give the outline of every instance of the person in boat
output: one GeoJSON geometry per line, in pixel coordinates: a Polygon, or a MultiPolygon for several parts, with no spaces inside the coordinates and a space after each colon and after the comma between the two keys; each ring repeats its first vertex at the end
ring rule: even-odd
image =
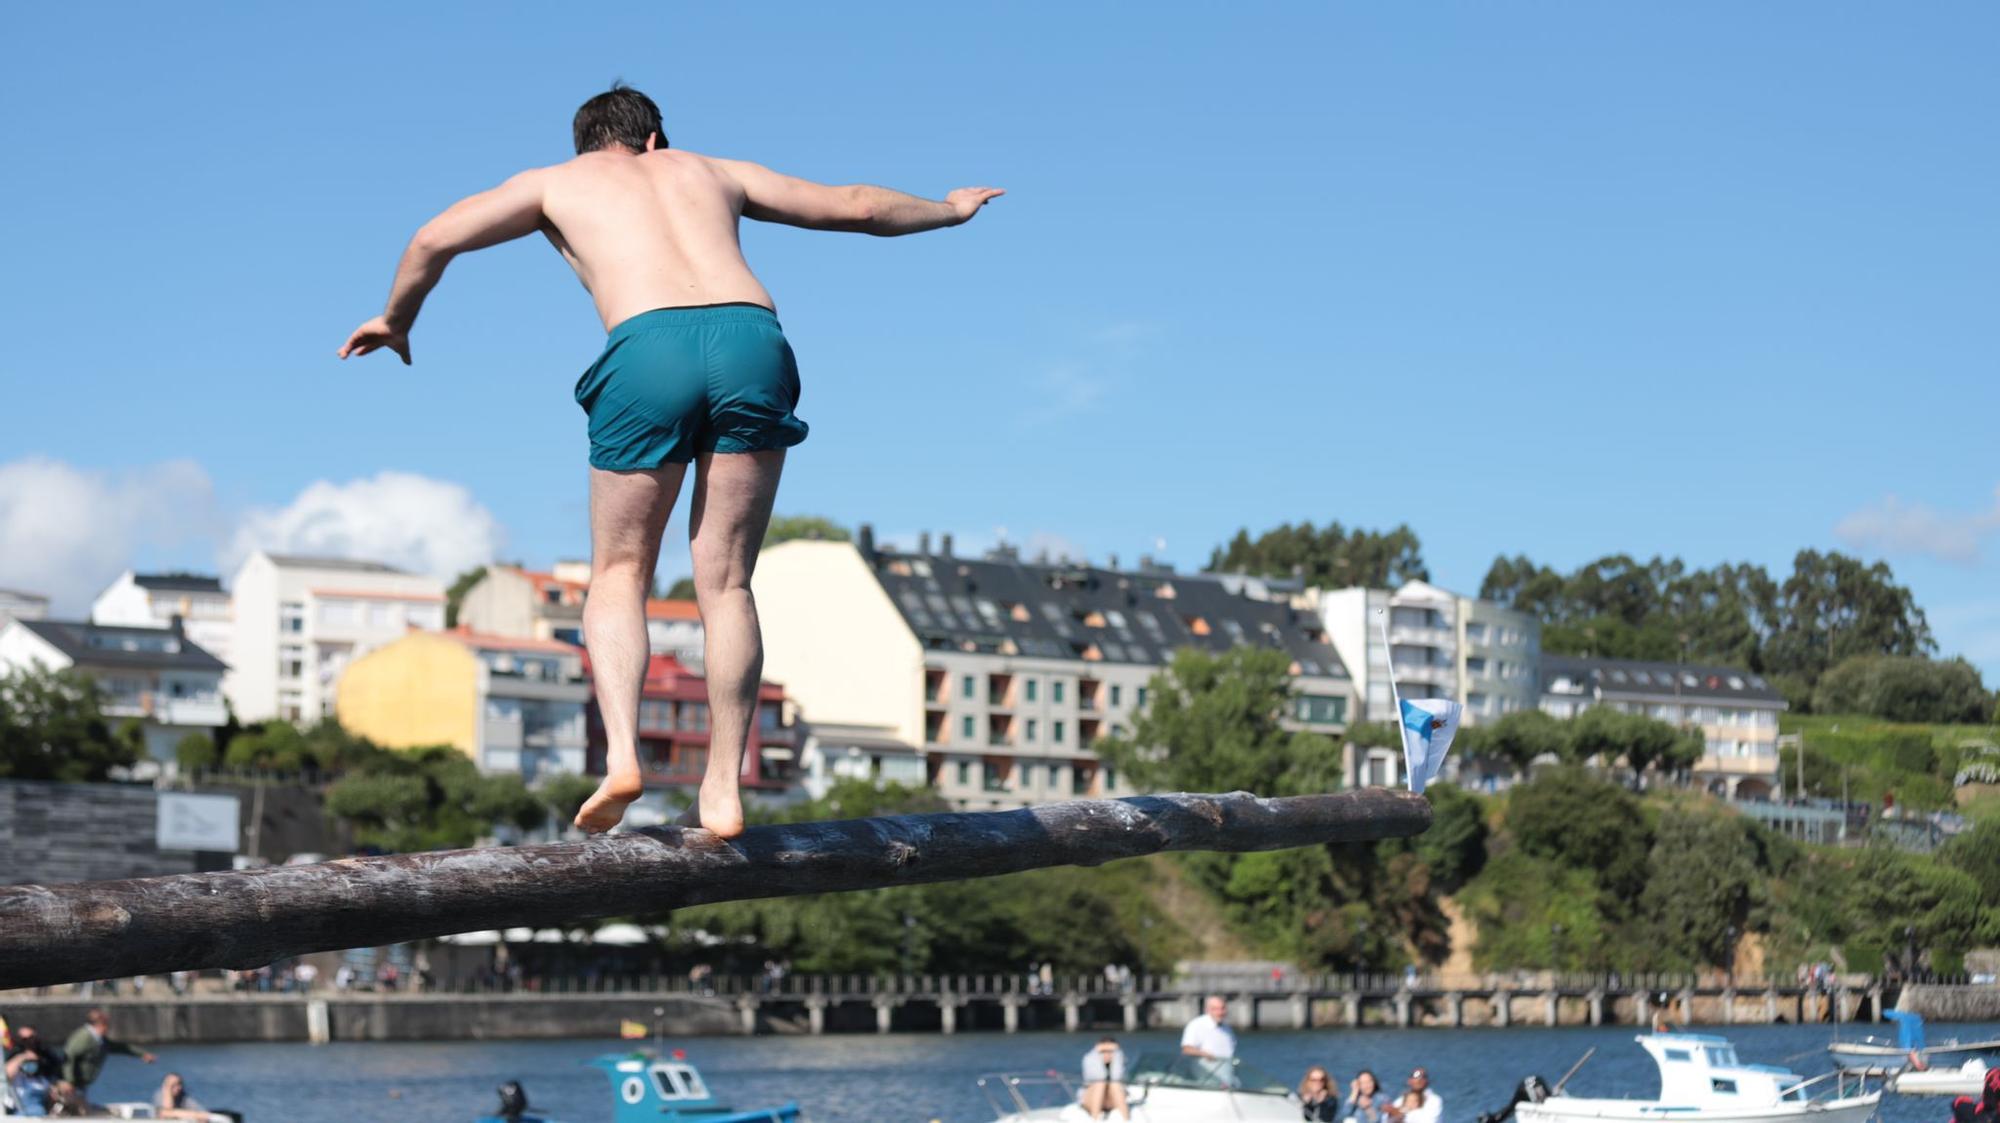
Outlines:
{"type": "Polygon", "coordinates": [[[154,1098],[154,1114],[156,1118],[207,1120],[210,1114],[201,1104],[188,1094],[184,1080],[178,1073],[169,1072],[164,1077],[160,1088],[154,1098]]]}
{"type": "Polygon", "coordinates": [[[1953,1101],[1952,1112],[1954,1123],[2000,1123],[2000,1067],[1988,1071],[1984,1078],[1982,1098],[1976,1102],[1969,1097],[1958,1097],[1953,1101]]]}
{"type": "Polygon", "coordinates": [[[54,1067],[33,1051],[23,1050],[17,1052],[5,1062],[5,1076],[20,1114],[27,1116],[43,1116],[49,1113],[53,1091],[50,1074],[54,1067]]]}
{"type": "Polygon", "coordinates": [[[1110,1111],[1116,1111],[1121,1120],[1130,1120],[1131,1116],[1125,1088],[1126,1063],[1124,1055],[1115,1038],[1105,1035],[1083,1056],[1081,1105],[1093,1120],[1105,1118],[1110,1111]]]}
{"type": "Polygon", "coordinates": [[[136,1057],[150,1065],[157,1059],[153,1054],[112,1037],[110,1016],[101,1008],[93,1008],[86,1012],[84,1024],[71,1035],[64,1048],[63,1079],[86,1096],[89,1087],[99,1077],[109,1056],[119,1054],[136,1057]]]}
{"type": "Polygon", "coordinates": [[[1307,1070],[1302,1079],[1297,1092],[1301,1105],[1303,1119],[1309,1123],[1334,1123],[1339,1119],[1340,1097],[1328,1071],[1324,1066],[1314,1065],[1307,1070]]]}
{"type": "Polygon", "coordinates": [[[1343,1114],[1344,1123],[1381,1123],[1385,1108],[1379,1082],[1371,1070],[1360,1070],[1350,1083],[1343,1114]]]}
{"type": "Polygon", "coordinates": [[[1439,1123],[1443,1110],[1441,1097],[1431,1089],[1426,1068],[1416,1068],[1408,1079],[1406,1092],[1401,1100],[1384,1108],[1384,1113],[1392,1123],[1439,1123]]]}
{"type": "Polygon", "coordinates": [[[1212,1063],[1211,1067],[1218,1072],[1226,1072],[1236,1050],[1236,1036],[1232,1027],[1227,1024],[1227,1000],[1219,995],[1210,995],[1205,1000],[1203,1013],[1190,1021],[1184,1029],[1181,1045],[1181,1054],[1201,1058],[1212,1063]]]}

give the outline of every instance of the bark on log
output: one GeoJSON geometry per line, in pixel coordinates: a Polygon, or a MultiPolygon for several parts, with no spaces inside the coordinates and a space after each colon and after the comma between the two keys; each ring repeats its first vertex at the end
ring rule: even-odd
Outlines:
{"type": "Polygon", "coordinates": [[[653,828],[563,843],[345,859],[321,864],[80,884],[0,887],[0,989],[207,968],[253,968],[293,955],[511,927],[563,926],[585,919],[656,912],[704,903],[980,878],[1058,865],[1090,865],[1168,850],[1252,851],[1416,835],[1429,827],[1431,808],[1422,797],[1401,791],[1366,789],[1335,794],[1264,799],[1242,792],[1223,795],[1176,794],[1060,803],[1013,811],[931,814],[754,827],[727,843],[700,829],[653,828]]]}

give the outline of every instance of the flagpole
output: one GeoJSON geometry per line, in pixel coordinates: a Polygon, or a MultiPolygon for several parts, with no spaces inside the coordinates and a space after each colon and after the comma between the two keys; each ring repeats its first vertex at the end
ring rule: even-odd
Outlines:
{"type": "Polygon", "coordinates": [[[1378,624],[1385,648],[1385,663],[1387,667],[1392,689],[1392,702],[1395,708],[1395,723],[1400,727],[1402,719],[1399,690],[1393,666],[1393,653],[1386,624],[1386,609],[1377,609],[1378,624]]]}

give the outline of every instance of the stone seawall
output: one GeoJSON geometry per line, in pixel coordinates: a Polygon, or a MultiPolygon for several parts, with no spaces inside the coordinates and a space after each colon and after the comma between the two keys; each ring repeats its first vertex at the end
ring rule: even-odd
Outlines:
{"type": "MultiPolygon", "coordinates": [[[[146,1044],[309,1041],[314,1036],[310,1006],[324,1004],[324,1033],[338,1041],[480,1040],[615,1037],[621,1021],[632,1020],[652,1027],[657,1020],[669,1035],[716,1035],[742,1032],[740,1012],[725,1000],[684,996],[543,995],[350,997],[275,995],[199,997],[160,1000],[115,998],[87,1001],[49,998],[0,1000],[0,1012],[13,1026],[30,1025],[59,1042],[78,1026],[89,1007],[103,1007],[113,1018],[117,1037],[146,1044]]],[[[765,1030],[791,1028],[766,1025],[765,1030]]]]}
{"type": "Polygon", "coordinates": [[[1897,1009],[1919,1013],[1929,1021],[1984,1022],[2000,1022],[2000,985],[1950,985],[1913,983],[1904,987],[1897,1005],[1897,1009]]]}

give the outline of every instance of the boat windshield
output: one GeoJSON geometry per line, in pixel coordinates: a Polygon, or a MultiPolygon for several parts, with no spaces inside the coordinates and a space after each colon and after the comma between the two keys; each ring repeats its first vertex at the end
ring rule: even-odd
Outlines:
{"type": "Polygon", "coordinates": [[[1710,1067],[1737,1067],[1739,1063],[1737,1054],[1733,1045],[1716,1046],[1712,1045],[1706,1048],[1708,1061],[1710,1067]]]}
{"type": "Polygon", "coordinates": [[[1275,1095],[1289,1095],[1290,1087],[1238,1059],[1216,1060],[1182,1054],[1144,1054],[1136,1061],[1128,1077],[1130,1084],[1231,1091],[1275,1095]]]}

